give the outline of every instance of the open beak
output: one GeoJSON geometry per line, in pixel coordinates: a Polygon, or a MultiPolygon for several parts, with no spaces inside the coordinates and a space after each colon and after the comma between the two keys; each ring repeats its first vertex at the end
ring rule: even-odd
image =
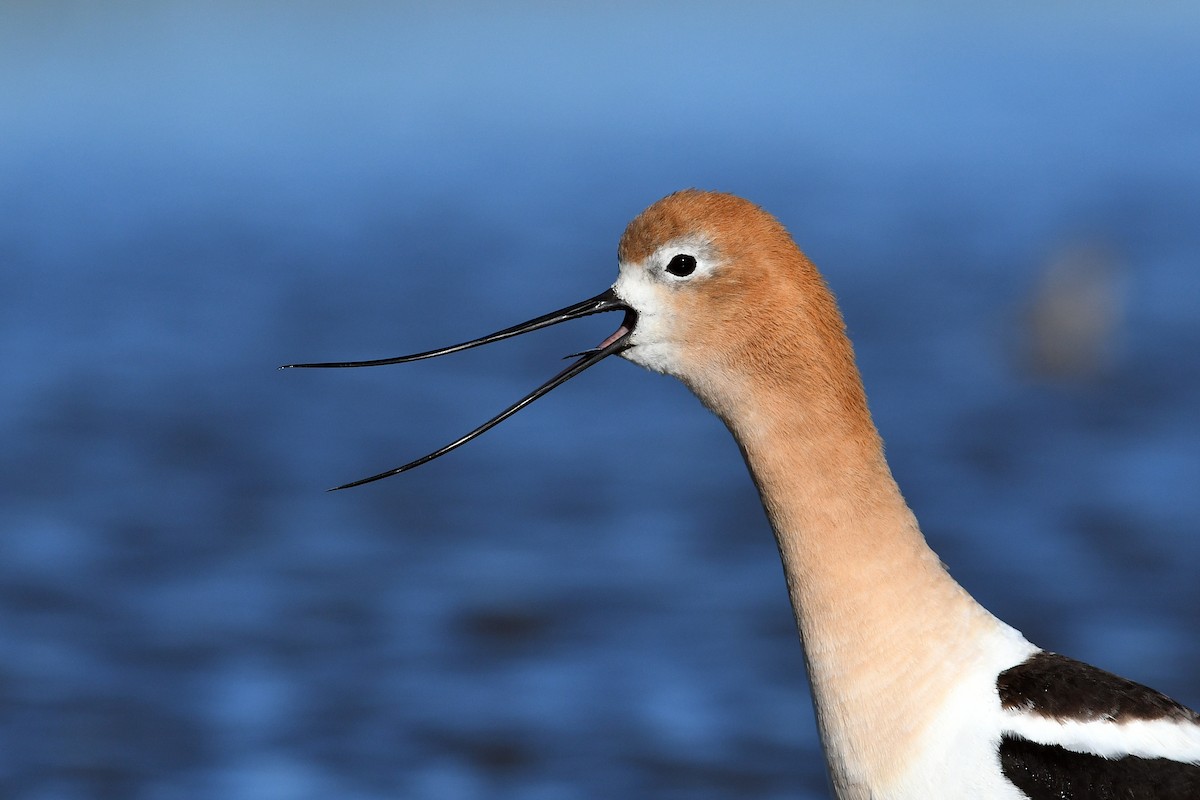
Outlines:
{"type": "Polygon", "coordinates": [[[473,340],[437,349],[404,356],[364,361],[288,364],[280,368],[341,368],[375,366],[403,363],[435,357],[472,348],[593,314],[611,311],[625,311],[625,317],[617,330],[596,347],[573,355],[580,357],[567,368],[500,413],[456,440],[422,457],[396,468],[333,488],[332,491],[358,486],[398,474],[427,463],[455,449],[479,436],[534,401],[612,354],[621,352],[631,346],[629,341],[636,321],[636,312],[610,289],[595,297],[522,323],[473,340]]]}

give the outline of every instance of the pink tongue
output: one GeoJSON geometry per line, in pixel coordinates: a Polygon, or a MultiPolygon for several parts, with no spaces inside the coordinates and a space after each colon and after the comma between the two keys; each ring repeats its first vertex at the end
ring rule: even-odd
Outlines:
{"type": "Polygon", "coordinates": [[[597,350],[601,350],[608,346],[629,332],[629,330],[623,323],[619,328],[596,347],[597,350]]]}

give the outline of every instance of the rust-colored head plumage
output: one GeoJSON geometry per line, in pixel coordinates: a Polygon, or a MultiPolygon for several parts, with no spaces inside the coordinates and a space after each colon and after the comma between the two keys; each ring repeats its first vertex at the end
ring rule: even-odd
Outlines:
{"type": "Polygon", "coordinates": [[[713,409],[727,419],[748,394],[809,397],[817,412],[823,405],[831,418],[850,418],[873,432],[853,355],[836,302],[818,271],[799,249],[783,225],[759,206],[733,195],[687,189],[668,196],[650,206],[627,227],[618,249],[622,273],[614,288],[638,313],[638,321],[624,357],[644,366],[680,377],[713,409]],[[671,260],[684,253],[698,259],[694,273],[678,277],[671,272],[671,260]]]}
{"type": "Polygon", "coordinates": [[[627,226],[618,246],[618,259],[623,262],[642,261],[662,244],[703,230],[718,236],[726,247],[742,250],[749,246],[766,244],[773,239],[790,239],[786,229],[772,216],[750,201],[730,194],[689,189],[668,195],[648,207],[627,226]]]}

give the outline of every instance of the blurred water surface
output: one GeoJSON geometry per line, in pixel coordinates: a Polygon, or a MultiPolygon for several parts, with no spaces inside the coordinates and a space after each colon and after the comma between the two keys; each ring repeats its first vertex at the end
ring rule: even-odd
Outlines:
{"type": "Polygon", "coordinates": [[[437,361],[379,370],[277,373],[280,362],[393,355],[477,335],[597,293],[613,280],[615,243],[626,221],[660,195],[690,185],[740,192],[778,214],[824,271],[841,299],[893,466],[934,547],[975,596],[1036,640],[1200,704],[1200,424],[1200,224],[1200,12],[1193,3],[944,5],[618,4],[589,10],[541,5],[49,3],[0,6],[0,538],[0,795],[25,798],[326,798],[823,797],[823,767],[775,548],[733,442],[681,386],[615,361],[590,372],[464,450],[405,477],[330,496],[322,488],[396,465],[457,435],[560,368],[558,357],[598,342],[614,322],[604,317],[437,361]],[[1082,314],[1095,344],[1081,370],[1036,369],[1047,314],[1082,314]],[[1041,295],[1056,261],[1073,252],[1104,252],[1100,286],[1041,295]],[[1091,311],[1060,298],[1101,297],[1091,311]]]}

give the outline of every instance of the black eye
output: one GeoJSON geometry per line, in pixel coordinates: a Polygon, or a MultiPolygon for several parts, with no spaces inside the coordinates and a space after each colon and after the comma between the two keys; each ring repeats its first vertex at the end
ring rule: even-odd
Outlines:
{"type": "Polygon", "coordinates": [[[694,256],[683,254],[676,254],[666,267],[666,271],[676,276],[683,277],[691,274],[696,268],[696,260],[694,256]]]}

